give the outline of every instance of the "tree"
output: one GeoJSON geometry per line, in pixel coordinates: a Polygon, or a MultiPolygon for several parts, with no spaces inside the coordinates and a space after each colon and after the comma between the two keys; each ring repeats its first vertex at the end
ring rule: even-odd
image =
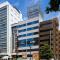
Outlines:
{"type": "Polygon", "coordinates": [[[48,44],[44,44],[44,45],[40,47],[40,57],[43,59],[47,59],[47,60],[51,58],[53,58],[53,54],[51,49],[50,48],[48,44]]]}
{"type": "Polygon", "coordinates": [[[49,12],[56,11],[60,11],[59,4],[60,6],[60,0],[50,0],[49,4],[46,8],[46,12],[48,15],[49,12]]]}

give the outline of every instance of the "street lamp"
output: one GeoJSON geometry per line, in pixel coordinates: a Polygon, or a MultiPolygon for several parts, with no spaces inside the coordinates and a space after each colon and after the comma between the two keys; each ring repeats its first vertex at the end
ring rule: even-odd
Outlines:
{"type": "MultiPolygon", "coordinates": [[[[27,46],[27,38],[26,40],[26,48],[27,46]]],[[[27,53],[27,48],[26,50],[26,55],[27,53]]]]}
{"type": "MultiPolygon", "coordinates": [[[[30,41],[30,45],[31,44],[35,43],[35,41],[30,41]]],[[[30,48],[30,54],[31,55],[31,50],[31,46],[29,46],[30,48]]],[[[30,58],[30,60],[31,60],[31,57],[30,55],[30,58]]],[[[33,60],[33,59],[32,58],[32,60],[33,60]]]]}

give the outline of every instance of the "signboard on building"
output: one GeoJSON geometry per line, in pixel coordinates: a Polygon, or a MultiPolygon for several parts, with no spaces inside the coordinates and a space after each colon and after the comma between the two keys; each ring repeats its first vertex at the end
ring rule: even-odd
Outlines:
{"type": "Polygon", "coordinates": [[[39,60],[39,53],[33,53],[33,60],[39,60]]]}

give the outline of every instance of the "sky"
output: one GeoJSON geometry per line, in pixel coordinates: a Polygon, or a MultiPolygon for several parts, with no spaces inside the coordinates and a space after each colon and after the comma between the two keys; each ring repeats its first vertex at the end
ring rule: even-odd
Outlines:
{"type": "MultiPolygon", "coordinates": [[[[1,3],[5,1],[8,1],[11,5],[15,6],[18,10],[20,10],[23,16],[24,21],[25,20],[27,16],[27,8],[32,5],[37,3],[39,1],[37,0],[0,0],[0,4],[1,3]]],[[[48,14],[46,14],[45,10],[48,5],[48,4],[50,0],[40,0],[39,5],[40,3],[40,11],[41,11],[43,15],[43,19],[46,20],[52,19],[52,18],[56,17],[58,13],[56,12],[51,12],[48,14]]]]}

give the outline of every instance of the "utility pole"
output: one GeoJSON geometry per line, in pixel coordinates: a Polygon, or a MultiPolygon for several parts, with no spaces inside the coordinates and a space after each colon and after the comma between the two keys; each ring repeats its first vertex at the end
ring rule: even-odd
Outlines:
{"type": "Polygon", "coordinates": [[[31,45],[30,47],[30,60],[31,60],[31,45]]]}
{"type": "MultiPolygon", "coordinates": [[[[30,60],[34,60],[31,58],[31,46],[29,46],[30,48],[30,60]]],[[[30,44],[34,44],[35,41],[31,41],[30,44]]]]}
{"type": "MultiPolygon", "coordinates": [[[[26,40],[26,48],[27,46],[27,38],[26,40]]],[[[27,48],[26,50],[26,55],[27,53],[27,48]]]]}

